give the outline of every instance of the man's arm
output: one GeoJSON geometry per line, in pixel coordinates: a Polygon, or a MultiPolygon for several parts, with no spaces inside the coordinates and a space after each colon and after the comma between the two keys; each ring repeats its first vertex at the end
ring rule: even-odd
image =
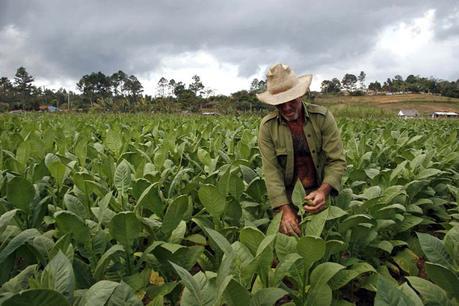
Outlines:
{"type": "Polygon", "coordinates": [[[282,218],[279,230],[283,233],[289,235],[300,235],[301,233],[296,212],[290,205],[286,194],[283,171],[277,160],[274,144],[268,128],[262,123],[259,130],[258,144],[262,159],[263,169],[268,195],[272,208],[276,211],[282,213],[282,218]]]}
{"type": "Polygon", "coordinates": [[[262,123],[259,130],[258,144],[262,160],[262,166],[268,195],[272,208],[276,208],[289,203],[286,193],[283,171],[278,162],[274,145],[271,135],[267,126],[262,123]]]}

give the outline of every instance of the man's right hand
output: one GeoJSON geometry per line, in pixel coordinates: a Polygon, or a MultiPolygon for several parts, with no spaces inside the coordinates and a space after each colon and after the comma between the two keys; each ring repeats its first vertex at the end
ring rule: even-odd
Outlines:
{"type": "Polygon", "coordinates": [[[298,218],[295,210],[287,204],[284,205],[280,207],[279,208],[279,212],[282,212],[282,219],[280,225],[279,231],[284,234],[292,236],[293,235],[301,235],[301,231],[299,225],[298,218]]]}

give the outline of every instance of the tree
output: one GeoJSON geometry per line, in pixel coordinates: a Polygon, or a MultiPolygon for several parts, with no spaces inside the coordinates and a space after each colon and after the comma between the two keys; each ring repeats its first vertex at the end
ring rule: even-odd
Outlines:
{"type": "Polygon", "coordinates": [[[161,77],[157,84],[157,96],[159,97],[163,97],[163,98],[167,96],[168,94],[168,86],[169,82],[166,78],[162,77],[161,77]]]}
{"type": "Polygon", "coordinates": [[[28,73],[25,68],[21,66],[21,67],[18,68],[14,78],[15,89],[16,91],[19,95],[21,99],[21,104],[23,109],[24,108],[30,98],[33,89],[33,85],[32,84],[34,80],[34,78],[30,75],[28,73]]]}
{"type": "Polygon", "coordinates": [[[366,73],[365,75],[364,71],[361,71],[358,77],[358,80],[360,84],[360,88],[361,90],[365,90],[365,86],[364,82],[366,77],[366,73]]]}
{"type": "Polygon", "coordinates": [[[321,84],[321,92],[324,93],[339,93],[341,88],[341,84],[339,80],[336,78],[331,79],[333,80],[324,80],[321,84]]]}
{"type": "Polygon", "coordinates": [[[95,73],[94,72],[88,75],[84,75],[77,84],[77,87],[89,100],[92,107],[93,103],[99,98],[103,98],[111,96],[111,89],[112,85],[111,78],[107,76],[101,72],[95,73]]]}
{"type": "Polygon", "coordinates": [[[13,93],[14,88],[10,80],[6,77],[1,77],[0,80],[0,97],[4,99],[7,99],[14,94],[13,93]]]}
{"type": "Polygon", "coordinates": [[[372,82],[368,85],[368,89],[373,91],[377,92],[381,91],[382,88],[381,83],[380,83],[377,81],[373,82],[372,82]]]}
{"type": "Polygon", "coordinates": [[[120,70],[117,72],[112,74],[112,75],[110,78],[111,84],[113,89],[113,93],[115,97],[121,95],[122,93],[122,88],[127,79],[127,74],[120,70]]]}
{"type": "Polygon", "coordinates": [[[262,80],[258,80],[257,78],[254,78],[251,83],[250,90],[251,93],[260,93],[265,91],[266,89],[266,81],[262,80]]]}
{"type": "Polygon", "coordinates": [[[127,92],[128,96],[131,98],[132,102],[138,101],[137,100],[137,99],[141,94],[143,91],[143,87],[139,80],[133,75],[130,75],[126,80],[124,84],[123,85],[123,91],[127,92]]]}
{"type": "Polygon", "coordinates": [[[391,79],[389,78],[387,78],[386,82],[384,84],[383,89],[385,86],[385,91],[393,92],[393,84],[391,79]]]}
{"type": "Polygon", "coordinates": [[[405,90],[405,82],[403,81],[403,77],[400,75],[395,75],[393,80],[392,81],[392,86],[394,91],[397,92],[404,92],[405,90]]]}
{"type": "Polygon", "coordinates": [[[204,86],[200,79],[201,78],[197,75],[194,75],[192,78],[193,81],[190,85],[189,83],[188,89],[192,91],[193,92],[195,96],[197,96],[201,97],[205,87],[204,86]]]}
{"type": "Polygon", "coordinates": [[[357,77],[353,74],[345,74],[341,82],[344,89],[345,89],[350,92],[355,90],[355,86],[357,82],[357,77]]]}
{"type": "Polygon", "coordinates": [[[176,81],[172,79],[170,82],[170,85],[172,82],[173,89],[173,93],[178,99],[182,94],[182,93],[186,91],[186,88],[184,83],[180,81],[178,82],[174,82],[176,81]]]}

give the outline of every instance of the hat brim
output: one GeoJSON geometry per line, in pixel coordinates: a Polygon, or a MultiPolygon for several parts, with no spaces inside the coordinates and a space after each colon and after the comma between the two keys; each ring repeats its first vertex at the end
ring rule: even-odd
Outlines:
{"type": "Polygon", "coordinates": [[[298,77],[298,84],[286,91],[276,94],[272,94],[267,91],[256,95],[259,100],[264,103],[271,105],[277,105],[288,102],[304,95],[308,90],[310,86],[312,80],[312,76],[313,75],[309,74],[298,77]]]}

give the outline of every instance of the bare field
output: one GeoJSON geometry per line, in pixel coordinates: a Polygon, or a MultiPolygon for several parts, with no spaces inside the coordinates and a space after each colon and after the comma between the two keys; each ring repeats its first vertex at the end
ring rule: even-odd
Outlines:
{"type": "Polygon", "coordinates": [[[428,115],[435,111],[448,111],[459,112],[459,99],[427,94],[402,94],[386,96],[384,95],[370,96],[316,96],[314,103],[321,104],[335,109],[352,108],[374,108],[382,111],[396,114],[401,109],[414,109],[423,115],[428,115]]]}

